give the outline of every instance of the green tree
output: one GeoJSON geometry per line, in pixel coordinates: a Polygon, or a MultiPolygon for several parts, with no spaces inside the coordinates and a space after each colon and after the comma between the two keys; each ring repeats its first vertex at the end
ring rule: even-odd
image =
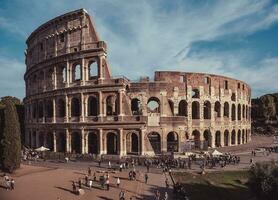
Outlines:
{"type": "Polygon", "coordinates": [[[255,195],[257,199],[264,200],[272,200],[277,199],[278,195],[278,164],[274,162],[268,163],[270,162],[265,162],[263,163],[256,163],[249,171],[249,177],[248,184],[249,188],[254,195],[255,195]]]}
{"type": "Polygon", "coordinates": [[[15,170],[20,167],[21,153],[20,126],[17,111],[15,105],[14,99],[10,97],[4,97],[6,98],[2,98],[2,103],[4,107],[1,117],[2,132],[1,137],[1,159],[2,169],[5,171],[12,172],[15,170]]]}

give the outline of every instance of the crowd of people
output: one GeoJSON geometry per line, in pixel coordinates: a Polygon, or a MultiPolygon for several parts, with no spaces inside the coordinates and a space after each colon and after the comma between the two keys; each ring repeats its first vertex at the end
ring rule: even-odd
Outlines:
{"type": "Polygon", "coordinates": [[[4,183],[7,191],[8,190],[14,190],[15,188],[15,181],[12,177],[11,179],[7,174],[4,174],[4,183]]]}

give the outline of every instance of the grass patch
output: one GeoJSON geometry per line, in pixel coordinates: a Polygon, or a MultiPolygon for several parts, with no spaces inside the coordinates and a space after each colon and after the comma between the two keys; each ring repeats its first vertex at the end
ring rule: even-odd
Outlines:
{"type": "Polygon", "coordinates": [[[185,189],[187,193],[190,200],[233,200],[252,199],[246,184],[248,179],[248,171],[225,171],[221,172],[211,172],[204,175],[198,175],[184,172],[174,173],[175,180],[181,182],[185,189]]]}

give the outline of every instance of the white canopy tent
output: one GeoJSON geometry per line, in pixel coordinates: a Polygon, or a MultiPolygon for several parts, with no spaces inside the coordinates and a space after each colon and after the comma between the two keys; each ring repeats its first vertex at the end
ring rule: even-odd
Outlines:
{"type": "Polygon", "coordinates": [[[49,151],[50,149],[43,146],[40,147],[34,150],[40,152],[49,151]]]}
{"type": "Polygon", "coordinates": [[[212,153],[212,156],[220,156],[224,154],[216,150],[215,149],[212,153]]]}

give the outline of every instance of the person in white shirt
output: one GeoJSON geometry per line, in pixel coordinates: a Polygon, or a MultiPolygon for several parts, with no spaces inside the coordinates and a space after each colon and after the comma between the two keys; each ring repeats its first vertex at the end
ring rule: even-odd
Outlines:
{"type": "Polygon", "coordinates": [[[119,189],[120,183],[120,178],[118,176],[117,180],[116,184],[117,182],[117,186],[119,189]]]}

